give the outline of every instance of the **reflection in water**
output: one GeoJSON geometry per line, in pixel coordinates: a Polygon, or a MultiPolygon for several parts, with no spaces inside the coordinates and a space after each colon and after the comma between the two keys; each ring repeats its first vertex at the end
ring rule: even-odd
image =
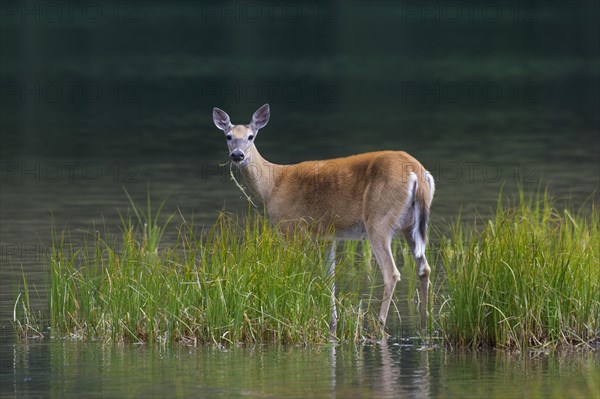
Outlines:
{"type": "Polygon", "coordinates": [[[336,346],[332,346],[329,352],[330,352],[330,367],[331,371],[330,375],[331,381],[331,397],[335,397],[337,378],[336,380],[337,365],[336,358],[337,354],[337,350],[336,346]]]}
{"type": "Polygon", "coordinates": [[[153,346],[87,344],[68,342],[5,342],[0,345],[1,362],[1,396],[90,397],[270,397],[395,398],[464,397],[507,398],[515,397],[572,398],[594,397],[600,388],[600,353],[549,354],[545,353],[515,354],[491,351],[471,352],[450,352],[442,349],[395,342],[360,346],[316,347],[311,348],[262,346],[231,348],[190,348],[179,346],[164,348],[153,346]]]}
{"type": "MultiPolygon", "coordinates": [[[[428,397],[430,390],[430,376],[429,364],[430,348],[426,347],[420,347],[410,344],[402,344],[386,342],[385,341],[373,346],[375,358],[378,358],[379,367],[374,369],[372,377],[374,381],[368,381],[377,396],[386,397],[396,397],[417,398],[428,397]]],[[[366,367],[373,367],[369,364],[365,364],[366,367]]]]}

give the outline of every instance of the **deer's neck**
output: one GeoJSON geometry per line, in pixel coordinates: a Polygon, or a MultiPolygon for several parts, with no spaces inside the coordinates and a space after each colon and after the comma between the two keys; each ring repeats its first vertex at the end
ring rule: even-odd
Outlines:
{"type": "Polygon", "coordinates": [[[279,173],[282,166],[271,163],[264,159],[260,154],[254,145],[248,153],[249,157],[248,162],[241,164],[240,169],[242,175],[246,183],[253,193],[260,198],[263,203],[267,202],[272,192],[279,173]]]}

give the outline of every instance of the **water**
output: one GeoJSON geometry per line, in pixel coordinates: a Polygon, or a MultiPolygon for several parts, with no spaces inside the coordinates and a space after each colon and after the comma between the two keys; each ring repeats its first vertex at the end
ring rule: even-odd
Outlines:
{"type": "MultiPolygon", "coordinates": [[[[581,205],[600,186],[598,14],[598,4],[589,2],[544,5],[488,2],[475,7],[472,19],[466,4],[458,3],[459,19],[441,2],[429,10],[412,2],[335,2],[271,3],[252,2],[262,13],[256,21],[247,4],[234,1],[220,7],[211,2],[98,2],[101,18],[86,14],[78,5],[71,15],[64,8],[57,21],[43,2],[29,1],[1,10],[2,90],[0,114],[0,330],[2,334],[2,396],[49,393],[63,397],[85,388],[90,396],[288,396],[292,397],[443,396],[590,396],[598,385],[598,355],[510,354],[495,352],[458,354],[441,349],[423,350],[417,346],[370,346],[354,348],[321,348],[239,348],[234,350],[103,346],[97,343],[85,344],[13,341],[10,320],[22,270],[38,293],[33,298],[41,312],[45,311],[46,269],[52,226],[69,229],[77,246],[87,233],[106,229],[115,232],[128,206],[124,188],[142,205],[149,189],[155,207],[168,196],[164,214],[176,213],[201,225],[213,223],[219,210],[244,211],[248,205],[229,178],[225,140],[210,120],[213,105],[229,111],[234,123],[247,123],[252,112],[265,102],[271,102],[272,120],[256,139],[263,156],[276,163],[290,163],[382,149],[403,149],[420,159],[434,175],[438,188],[432,209],[432,227],[440,230],[460,212],[465,220],[492,210],[501,189],[512,194],[520,181],[528,189],[547,186],[551,195],[581,205]],[[483,8],[499,7],[498,19],[482,14],[483,8]],[[290,12],[293,5],[301,10],[296,18],[290,12]]],[[[407,279],[398,285],[397,303],[401,318],[390,315],[389,331],[396,340],[413,335],[413,320],[406,305],[407,279]]],[[[175,231],[171,229],[164,241],[168,243],[175,231]]]]}
{"type": "Polygon", "coordinates": [[[122,346],[57,341],[4,344],[0,347],[2,358],[2,392],[15,392],[20,397],[113,397],[226,398],[249,397],[304,398],[368,398],[479,397],[498,398],[540,397],[547,398],[593,398],[598,392],[597,354],[551,354],[542,352],[519,354],[492,351],[455,353],[437,348],[426,348],[403,341],[360,346],[275,348],[267,346],[240,347],[235,349],[173,347],[165,348],[128,345],[122,346]]]}

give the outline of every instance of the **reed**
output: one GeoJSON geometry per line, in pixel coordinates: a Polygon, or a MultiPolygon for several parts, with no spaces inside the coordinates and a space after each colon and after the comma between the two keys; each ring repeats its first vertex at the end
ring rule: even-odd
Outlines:
{"type": "MultiPolygon", "coordinates": [[[[326,243],[301,234],[285,237],[258,212],[251,210],[241,217],[221,212],[212,228],[198,229],[183,219],[168,247],[162,244],[163,233],[174,218],[159,218],[162,205],[153,215],[149,200],[144,211],[132,204],[134,217],[123,217],[120,236],[97,232],[84,234],[82,242],[66,232],[56,233],[49,262],[49,320],[30,306],[31,287],[23,273],[14,308],[14,325],[20,336],[40,336],[49,322],[53,336],[119,342],[149,343],[228,344],[264,342],[302,344],[330,342],[331,279],[327,274],[326,243]]],[[[490,220],[481,218],[468,227],[457,217],[447,234],[436,234],[432,241],[439,244],[439,250],[430,246],[428,253],[433,267],[428,326],[431,335],[440,334],[449,347],[486,347],[511,348],[597,345],[600,340],[600,217],[596,204],[577,212],[568,207],[559,209],[548,195],[521,195],[509,203],[500,197],[495,214],[490,220]]],[[[336,339],[356,342],[377,337],[376,291],[381,289],[377,266],[372,268],[369,242],[349,241],[339,245],[336,275],[338,321],[336,339]]],[[[418,302],[414,261],[404,241],[394,241],[393,250],[408,286],[408,310],[416,317],[418,302]]]]}
{"type": "MultiPolygon", "coordinates": [[[[49,312],[53,336],[119,342],[179,342],[195,344],[208,343],[224,344],[265,342],[288,343],[321,343],[330,341],[329,325],[331,286],[325,263],[325,244],[300,234],[285,238],[257,212],[251,212],[242,219],[222,212],[210,230],[199,231],[186,221],[180,225],[175,243],[162,249],[160,242],[166,223],[158,224],[158,216],[135,208],[135,219],[123,218],[121,238],[111,239],[98,233],[85,235],[83,243],[77,247],[67,233],[57,234],[50,259],[50,279],[49,312]]],[[[351,290],[350,274],[341,272],[349,263],[341,259],[338,266],[342,290],[337,295],[338,320],[337,339],[344,341],[362,340],[364,313],[361,309],[357,290],[351,290]]],[[[22,288],[25,293],[15,311],[15,325],[22,336],[41,330],[33,322],[31,308],[28,302],[27,281],[24,277],[22,288]]]]}
{"type": "Polygon", "coordinates": [[[507,204],[500,197],[494,218],[465,228],[458,219],[453,225],[450,237],[442,238],[441,251],[446,277],[447,290],[439,315],[439,325],[446,342],[454,347],[494,347],[515,348],[589,344],[600,339],[600,220],[597,205],[592,205],[591,212],[575,212],[568,208],[560,210],[546,194],[526,196],[522,191],[517,200],[507,204]]]}

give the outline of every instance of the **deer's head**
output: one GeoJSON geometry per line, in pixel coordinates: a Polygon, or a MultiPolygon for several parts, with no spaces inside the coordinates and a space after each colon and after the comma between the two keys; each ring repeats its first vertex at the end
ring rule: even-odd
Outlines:
{"type": "Polygon", "coordinates": [[[253,115],[250,124],[246,125],[233,125],[228,114],[224,111],[216,107],[213,110],[213,120],[216,126],[225,133],[229,152],[229,157],[235,164],[239,165],[244,164],[250,161],[250,153],[254,146],[254,141],[260,129],[264,127],[268,123],[270,115],[270,108],[268,104],[263,104],[253,115]]]}

